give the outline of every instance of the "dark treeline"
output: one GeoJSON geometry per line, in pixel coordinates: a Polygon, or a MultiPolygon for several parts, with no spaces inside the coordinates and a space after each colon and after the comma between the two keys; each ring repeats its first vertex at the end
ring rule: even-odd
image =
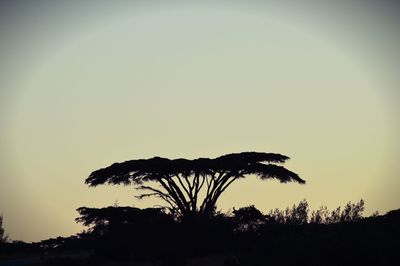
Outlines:
{"type": "Polygon", "coordinates": [[[330,211],[323,207],[316,211],[309,211],[308,202],[304,200],[285,211],[276,209],[264,214],[253,206],[236,209],[227,214],[216,212],[209,218],[191,217],[180,221],[160,208],[141,209],[130,207],[78,208],[79,216],[76,220],[89,228],[74,236],[64,238],[60,237],[30,244],[18,242],[2,244],[0,252],[9,253],[14,250],[23,249],[43,253],[43,265],[105,265],[109,262],[117,263],[138,262],[153,263],[157,265],[190,265],[194,258],[220,256],[224,258],[220,265],[230,266],[239,265],[271,265],[275,264],[286,265],[392,265],[397,259],[396,251],[400,241],[399,234],[400,210],[392,211],[384,215],[375,215],[363,218],[364,202],[350,203],[343,207],[330,211]],[[87,252],[88,256],[74,258],[55,256],[67,252],[87,252]]]}
{"type": "Polygon", "coordinates": [[[294,182],[305,185],[305,180],[281,165],[287,161],[290,157],[275,153],[253,152],[243,152],[223,155],[215,158],[175,159],[156,157],[148,159],[136,159],[113,164],[107,167],[93,171],[85,181],[89,186],[107,185],[132,185],[143,193],[138,198],[157,197],[165,203],[165,207],[144,209],[116,206],[100,208],[81,207],[76,221],[87,227],[85,231],[70,237],[60,237],[29,244],[21,242],[2,243],[0,247],[0,257],[18,253],[29,254],[39,254],[43,258],[35,265],[174,265],[222,265],[226,266],[281,265],[393,265],[397,262],[396,249],[399,245],[399,232],[400,210],[393,211],[381,216],[377,214],[370,217],[363,217],[364,201],[353,203],[349,202],[346,206],[329,211],[325,206],[315,211],[310,211],[306,200],[284,210],[277,209],[264,213],[252,206],[235,209],[229,213],[216,212],[217,201],[227,188],[237,180],[254,176],[262,180],[275,179],[282,183],[294,182]]]}

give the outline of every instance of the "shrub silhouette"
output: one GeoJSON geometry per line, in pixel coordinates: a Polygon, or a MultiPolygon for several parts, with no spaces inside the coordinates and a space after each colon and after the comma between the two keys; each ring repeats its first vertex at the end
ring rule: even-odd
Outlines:
{"type": "Polygon", "coordinates": [[[173,257],[175,252],[171,247],[175,246],[179,240],[180,236],[176,234],[175,223],[172,216],[164,213],[161,208],[152,208],[142,209],[130,207],[118,207],[92,208],[82,207],[77,210],[80,214],[76,221],[90,227],[88,233],[95,237],[96,241],[96,252],[99,256],[114,259],[154,259],[164,257],[173,257]]]}
{"type": "Polygon", "coordinates": [[[319,224],[330,224],[342,222],[354,222],[362,218],[362,214],[364,210],[364,200],[362,199],[356,203],[348,202],[342,211],[340,206],[330,212],[326,206],[321,206],[320,209],[311,212],[311,215],[309,215],[308,203],[305,199],[300,201],[298,205],[293,205],[291,209],[287,208],[283,211],[278,209],[270,210],[266,216],[267,220],[271,222],[282,224],[286,224],[299,225],[308,223],[319,224]]]}
{"type": "Polygon", "coordinates": [[[253,206],[255,205],[250,205],[250,206],[239,208],[241,209],[234,209],[233,212],[234,217],[233,218],[235,222],[236,228],[236,230],[241,231],[251,231],[255,232],[259,226],[259,225],[264,223],[265,219],[265,218],[261,211],[260,211],[253,206]]]}
{"type": "MultiPolygon", "coordinates": [[[[341,210],[340,206],[330,213],[325,206],[318,211],[311,212],[311,217],[306,214],[308,205],[304,199],[299,204],[285,210],[286,211],[273,210],[269,212],[253,231],[248,230],[236,231],[237,237],[240,247],[234,250],[232,258],[226,261],[225,266],[233,266],[272,265],[276,264],[284,265],[398,265],[398,246],[400,242],[400,210],[394,210],[382,216],[376,215],[369,217],[361,217],[365,202],[361,200],[357,203],[349,203],[341,210]]],[[[245,211],[254,208],[254,206],[241,208],[245,211]]],[[[250,218],[248,225],[254,224],[250,218]]],[[[251,213],[259,213],[252,209],[251,213]]]]}
{"type": "Polygon", "coordinates": [[[285,210],[273,210],[264,214],[253,205],[233,210],[230,215],[215,211],[212,216],[193,220],[183,219],[179,220],[159,208],[140,209],[130,207],[78,208],[80,215],[76,220],[90,228],[74,237],[49,239],[41,242],[42,248],[51,249],[75,248],[82,249],[95,249],[95,255],[88,261],[48,260],[46,265],[70,265],[106,265],[125,260],[122,264],[135,263],[162,265],[193,265],[193,258],[200,257],[225,256],[226,265],[232,266],[275,265],[396,265],[400,235],[400,210],[395,210],[383,215],[374,215],[370,217],[363,217],[364,201],[346,204],[343,208],[337,208],[330,212],[325,206],[316,211],[309,212],[307,200],[304,200],[285,210]]]}
{"type": "Polygon", "coordinates": [[[92,208],[82,207],[78,209],[80,216],[75,220],[90,228],[86,232],[89,236],[84,237],[94,239],[93,243],[98,258],[116,260],[139,260],[156,262],[161,261],[176,265],[182,264],[188,258],[197,256],[200,254],[206,254],[224,251],[228,250],[233,240],[233,224],[231,219],[220,213],[216,213],[211,217],[206,219],[186,220],[177,220],[170,214],[163,212],[163,209],[157,208],[140,209],[131,207],[114,207],[92,208]]]}
{"type": "Polygon", "coordinates": [[[3,222],[3,215],[0,214],[0,243],[2,243],[7,242],[8,238],[8,236],[4,233],[3,222]]]}
{"type": "Polygon", "coordinates": [[[5,233],[3,226],[3,217],[0,213],[0,243],[4,243],[8,241],[8,237],[5,233]]]}

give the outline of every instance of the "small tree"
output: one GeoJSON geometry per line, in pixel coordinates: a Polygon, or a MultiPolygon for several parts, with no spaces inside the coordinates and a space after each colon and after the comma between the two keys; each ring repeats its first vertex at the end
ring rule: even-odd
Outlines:
{"type": "Polygon", "coordinates": [[[317,211],[312,211],[310,217],[309,214],[308,203],[305,199],[302,201],[300,201],[298,205],[294,204],[292,208],[287,208],[283,211],[278,209],[270,210],[266,217],[269,222],[272,222],[282,224],[300,225],[308,223],[315,224],[331,224],[343,222],[355,222],[363,218],[362,214],[364,210],[364,200],[362,199],[357,203],[348,202],[342,211],[340,206],[333,210],[334,211],[329,211],[326,206],[321,206],[317,211]]]}
{"type": "Polygon", "coordinates": [[[279,165],[290,158],[286,156],[272,153],[248,152],[223,155],[214,159],[202,158],[192,160],[184,159],[171,160],[166,158],[156,157],[149,159],[132,160],[120,163],[115,163],[108,167],[92,172],[85,182],[91,186],[96,186],[102,184],[135,184],[137,189],[145,190],[149,193],[139,195],[138,198],[153,196],[159,197],[168,204],[170,212],[180,217],[185,217],[194,215],[210,216],[215,209],[216,203],[221,194],[235,181],[248,175],[259,176],[262,180],[274,178],[283,183],[294,181],[302,184],[306,182],[296,174],[279,165]],[[160,187],[153,186],[157,183],[160,187]],[[200,195],[204,196],[202,200],[200,195]]]}
{"type": "Polygon", "coordinates": [[[340,217],[340,221],[343,222],[353,222],[362,219],[362,214],[364,210],[364,201],[362,198],[358,203],[354,203],[348,202],[342,212],[340,217]]]}
{"type": "Polygon", "coordinates": [[[153,208],[141,209],[133,207],[127,207],[111,206],[113,207],[99,208],[101,209],[95,208],[81,207],[77,209],[81,217],[76,218],[75,221],[81,223],[85,226],[90,227],[89,232],[95,232],[101,235],[111,228],[115,227],[115,229],[124,225],[134,224],[149,225],[150,223],[159,225],[169,220],[169,216],[163,212],[161,208],[153,208]]]}
{"type": "Polygon", "coordinates": [[[8,237],[5,233],[3,226],[2,227],[3,221],[3,217],[0,213],[0,243],[4,243],[8,241],[8,237]]]}
{"type": "Polygon", "coordinates": [[[264,216],[262,212],[257,209],[254,205],[249,205],[251,206],[243,207],[242,208],[235,210],[237,209],[233,209],[234,219],[237,224],[237,230],[242,231],[250,231],[254,232],[257,230],[258,226],[264,223],[264,216]]]}
{"type": "Polygon", "coordinates": [[[183,249],[176,249],[176,247],[182,239],[177,233],[175,229],[175,222],[172,216],[164,213],[162,209],[158,208],[153,208],[141,209],[133,207],[111,207],[102,208],[92,208],[82,207],[77,209],[80,215],[76,220],[86,226],[90,227],[88,231],[89,235],[94,239],[93,246],[95,252],[102,256],[113,258],[155,258],[159,258],[167,253],[175,252],[177,253],[183,249]]]}
{"type": "Polygon", "coordinates": [[[308,207],[308,203],[305,199],[302,201],[300,201],[298,205],[293,205],[292,209],[289,212],[289,214],[287,218],[287,223],[294,225],[299,225],[306,224],[308,221],[308,211],[309,213],[308,207]]]}
{"type": "Polygon", "coordinates": [[[308,214],[309,210],[308,207],[308,203],[305,199],[302,201],[300,201],[298,205],[294,204],[291,208],[287,207],[284,212],[276,208],[275,210],[270,210],[270,211],[266,216],[268,221],[271,222],[282,224],[300,225],[308,223],[308,214]]]}
{"type": "Polygon", "coordinates": [[[321,206],[320,209],[316,210],[317,211],[312,211],[311,217],[310,219],[310,223],[317,224],[323,224],[328,223],[329,219],[330,219],[329,216],[330,213],[327,207],[328,206],[321,206]]]}

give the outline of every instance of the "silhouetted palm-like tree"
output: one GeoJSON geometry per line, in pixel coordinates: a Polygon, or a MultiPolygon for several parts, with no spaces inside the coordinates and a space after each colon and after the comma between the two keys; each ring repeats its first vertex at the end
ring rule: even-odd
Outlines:
{"type": "Polygon", "coordinates": [[[207,216],[211,215],[215,208],[217,200],[226,189],[233,182],[248,175],[256,175],[263,180],[273,178],[283,183],[294,181],[300,183],[306,183],[296,174],[277,164],[286,162],[290,158],[281,154],[254,152],[243,152],[224,155],[213,159],[205,158],[200,158],[192,160],[186,159],[171,159],[156,157],[149,159],[132,160],[119,163],[115,163],[108,167],[93,171],[85,182],[91,186],[96,186],[102,184],[135,184],[137,188],[148,192],[137,197],[142,198],[150,196],[157,196],[169,204],[169,209],[173,214],[184,217],[196,214],[207,216]],[[148,185],[155,182],[161,186],[159,187],[148,185]],[[200,194],[205,197],[200,200],[200,194]]]}

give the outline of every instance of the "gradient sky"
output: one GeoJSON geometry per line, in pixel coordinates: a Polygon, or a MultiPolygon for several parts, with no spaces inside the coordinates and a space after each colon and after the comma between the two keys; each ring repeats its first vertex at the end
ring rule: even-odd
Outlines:
{"type": "Polygon", "coordinates": [[[398,94],[400,61],[398,20],[395,16],[400,10],[395,1],[346,1],[260,1],[170,1],[168,5],[158,1],[10,1],[0,1],[0,211],[4,216],[4,227],[12,239],[31,241],[74,234],[83,229],[73,221],[77,216],[76,207],[102,207],[115,204],[148,207],[160,202],[148,199],[140,201],[133,197],[138,193],[131,187],[113,186],[87,187],[83,181],[92,171],[120,161],[158,156],[173,158],[214,157],[233,152],[258,151],[282,153],[293,158],[285,165],[307,181],[307,185],[283,184],[272,181],[262,182],[253,177],[234,183],[219,201],[218,208],[222,210],[253,204],[262,211],[290,206],[306,198],[312,210],[326,204],[330,210],[351,201],[365,200],[367,215],[377,210],[381,213],[400,207],[397,153],[399,149],[398,94]]]}

